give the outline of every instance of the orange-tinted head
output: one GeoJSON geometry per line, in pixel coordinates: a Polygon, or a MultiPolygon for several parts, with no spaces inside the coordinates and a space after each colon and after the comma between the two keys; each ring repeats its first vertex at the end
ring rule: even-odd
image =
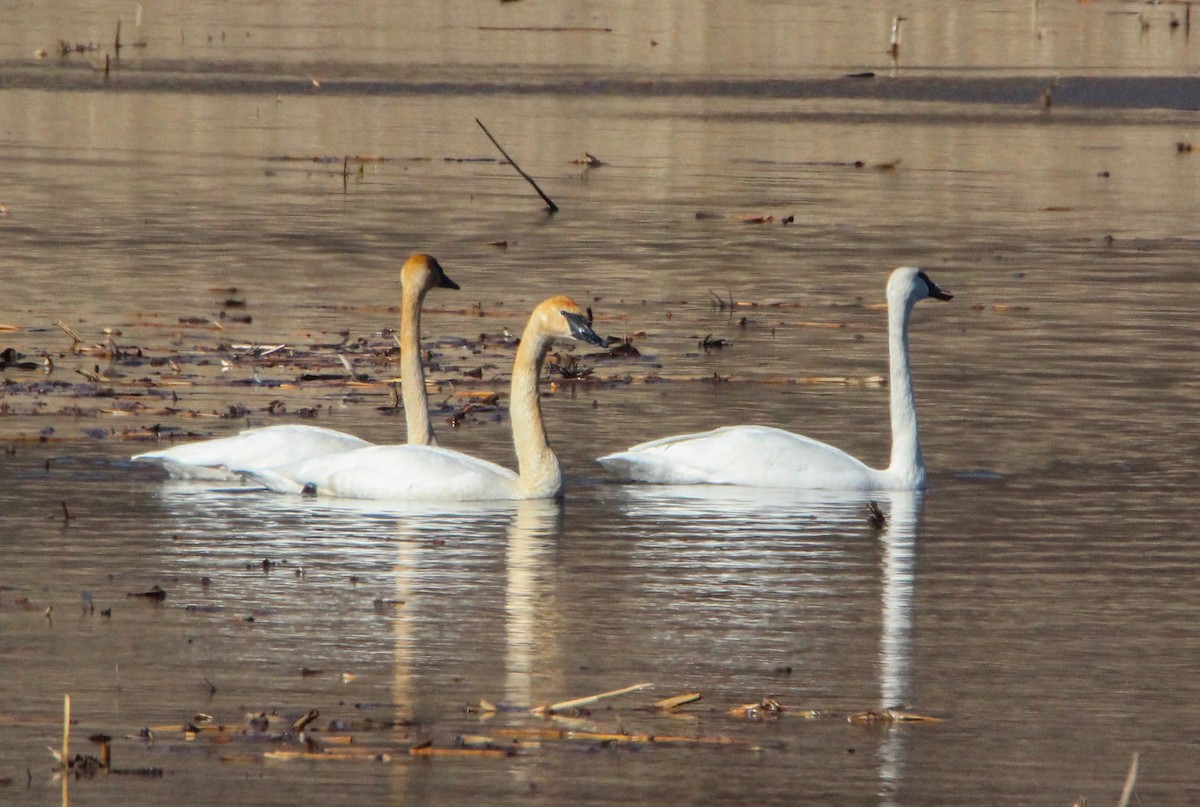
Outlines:
{"type": "Polygon", "coordinates": [[[531,324],[536,322],[543,332],[554,337],[574,339],[601,346],[607,343],[592,329],[588,314],[570,298],[562,295],[546,299],[536,307],[531,317],[531,324]]]}
{"type": "Polygon", "coordinates": [[[436,287],[456,289],[461,287],[447,276],[436,258],[430,255],[422,253],[418,253],[411,256],[404,265],[401,271],[402,286],[407,289],[415,289],[426,291],[436,287]]]}

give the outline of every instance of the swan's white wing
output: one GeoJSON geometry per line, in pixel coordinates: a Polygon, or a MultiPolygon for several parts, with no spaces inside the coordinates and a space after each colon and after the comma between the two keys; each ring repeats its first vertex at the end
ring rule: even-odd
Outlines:
{"type": "Polygon", "coordinates": [[[598,460],[607,470],[626,480],[667,484],[713,484],[832,490],[865,490],[885,486],[880,474],[839,449],[816,440],[775,428],[756,426],[733,426],[702,433],[669,437],[637,445],[627,450],[602,457],[598,460]]]}
{"type": "Polygon", "coordinates": [[[135,461],[156,465],[168,474],[169,478],[175,480],[191,480],[233,482],[242,481],[242,476],[222,466],[210,466],[187,463],[178,461],[170,457],[164,457],[137,455],[131,458],[135,461]]]}
{"type": "Polygon", "coordinates": [[[135,455],[132,460],[159,464],[174,478],[213,479],[239,479],[230,469],[262,469],[298,463],[312,458],[369,447],[370,443],[354,436],[326,428],[294,424],[285,424],[245,430],[233,436],[185,444],[162,450],[135,455]]]}
{"type": "Polygon", "coordinates": [[[468,501],[510,499],[518,498],[516,473],[499,465],[448,449],[431,446],[393,445],[370,447],[271,469],[245,469],[248,477],[278,492],[298,492],[311,484],[318,495],[381,500],[445,500],[468,501]]]}

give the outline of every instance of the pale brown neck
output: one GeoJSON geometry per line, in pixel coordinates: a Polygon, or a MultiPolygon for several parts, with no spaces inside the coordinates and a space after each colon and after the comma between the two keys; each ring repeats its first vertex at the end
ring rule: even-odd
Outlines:
{"type": "Polygon", "coordinates": [[[407,427],[407,442],[413,445],[436,445],[437,441],[430,422],[420,339],[421,311],[425,293],[422,288],[407,288],[403,289],[400,336],[402,397],[407,427]]]}
{"type": "Polygon", "coordinates": [[[548,441],[542,420],[538,384],[544,358],[552,341],[532,320],[522,337],[513,368],[510,402],[510,411],[515,451],[518,459],[519,483],[523,496],[539,498],[556,495],[561,490],[562,476],[557,459],[548,441]]]}

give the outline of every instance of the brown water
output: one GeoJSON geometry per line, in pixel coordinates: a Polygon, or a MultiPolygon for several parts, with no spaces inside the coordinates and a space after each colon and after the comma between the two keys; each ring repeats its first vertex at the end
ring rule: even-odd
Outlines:
{"type": "Polygon", "coordinates": [[[881,3],[522,3],[187,4],[186,12],[148,6],[139,32],[132,4],[13,7],[0,34],[0,326],[0,345],[55,364],[54,373],[8,367],[0,393],[0,719],[0,803],[45,804],[61,798],[45,746],[59,744],[62,694],[73,695],[72,750],[95,753],[89,733],[115,735],[114,767],[162,767],[163,777],[107,776],[70,782],[73,803],[293,803],[317,791],[327,803],[948,803],[1115,803],[1135,751],[1143,804],[1188,804],[1200,797],[1196,704],[1200,697],[1200,553],[1191,530],[1198,471],[1195,356],[1200,158],[1175,146],[1200,136],[1200,31],[1184,31],[1182,5],[929,2],[906,13],[899,62],[886,55],[893,6],[881,3]],[[497,337],[546,295],[566,292],[595,310],[600,331],[635,335],[641,358],[590,360],[592,381],[560,382],[544,402],[549,431],[570,479],[566,502],[450,508],[359,506],[169,483],[128,461],[152,429],[218,436],[320,407],[315,422],[384,442],[403,439],[385,381],[399,262],[416,249],[435,253],[463,291],[433,293],[425,321],[442,443],[511,465],[505,412],[483,409],[454,430],[445,421],[471,391],[504,391],[512,350],[497,337]],[[913,320],[913,360],[930,491],[881,499],[890,527],[872,531],[863,500],[726,490],[668,490],[607,484],[592,458],[647,438],[751,421],[827,439],[874,465],[888,457],[883,283],[893,265],[922,265],[956,300],[919,305],[913,320]],[[240,733],[247,712],[275,711],[268,735],[315,707],[320,739],[340,732],[388,759],[270,761],[263,752],[302,747],[240,733]],[[566,719],[468,712],[469,703],[544,704],[649,681],[655,685],[566,719]],[[464,733],[509,742],[523,740],[515,757],[408,757],[415,742],[448,749],[464,733]],[[730,744],[531,738],[547,728],[730,739],[730,744]],[[479,117],[562,208],[553,218],[474,125],[479,117]],[[846,722],[844,714],[901,705],[943,721],[871,728],[846,722]],[[228,744],[179,731],[199,711],[232,728],[228,744]],[[770,696],[792,711],[751,721],[727,711],[770,696]],[[658,698],[696,690],[704,699],[666,716],[646,708],[658,698]],[[126,46],[106,79],[101,68],[119,16],[126,46]],[[340,379],[339,352],[373,380],[359,387],[340,379]],[[121,350],[74,354],[59,319],[91,345],[121,350]],[[255,362],[241,342],[296,348],[255,362]],[[58,39],[102,48],[59,58],[58,39]],[[160,603],[126,596],[158,585],[168,592],[160,603]],[[587,151],[609,164],[588,171],[573,162],[587,151]],[[308,370],[335,378],[295,384],[308,370]],[[731,315],[713,296],[744,302],[731,315]],[[704,352],[705,335],[732,343],[704,352]]]}

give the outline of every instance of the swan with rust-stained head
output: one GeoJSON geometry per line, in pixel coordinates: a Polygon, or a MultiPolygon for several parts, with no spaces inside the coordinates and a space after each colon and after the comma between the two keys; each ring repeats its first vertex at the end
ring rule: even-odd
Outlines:
{"type": "Polygon", "coordinates": [[[522,335],[514,363],[509,408],[519,472],[447,448],[408,445],[375,446],[268,470],[248,470],[247,477],[279,493],[311,492],[320,495],[380,500],[417,500],[462,501],[539,499],[559,496],[562,489],[562,471],[545,433],[537,384],[547,352],[556,338],[572,338],[596,345],[606,344],[592,329],[584,312],[570,298],[559,296],[545,300],[535,308],[522,335]]]}
{"type": "MultiPolygon", "coordinates": [[[[233,468],[257,469],[268,468],[366,447],[373,444],[352,435],[321,427],[287,424],[245,430],[233,436],[186,444],[133,456],[134,461],[153,463],[165,469],[172,478],[226,480],[241,479],[233,468]]],[[[426,254],[415,254],[408,259],[401,270],[402,295],[400,336],[402,397],[406,419],[408,443],[418,445],[437,445],[430,421],[420,346],[420,317],[424,296],[433,288],[459,289],[458,285],[446,275],[436,258],[426,254]]]]}
{"type": "Polygon", "coordinates": [[[841,450],[823,442],[775,428],[760,426],[733,426],[702,433],[670,437],[648,442],[597,459],[608,471],[625,480],[669,484],[722,484],[783,488],[834,490],[913,490],[925,487],[926,474],[920,446],[909,358],[908,329],[912,307],[922,299],[950,300],[952,295],[942,290],[920,268],[902,267],[893,271],[887,285],[892,445],[890,467],[881,470],[873,469],[841,450]]]}

